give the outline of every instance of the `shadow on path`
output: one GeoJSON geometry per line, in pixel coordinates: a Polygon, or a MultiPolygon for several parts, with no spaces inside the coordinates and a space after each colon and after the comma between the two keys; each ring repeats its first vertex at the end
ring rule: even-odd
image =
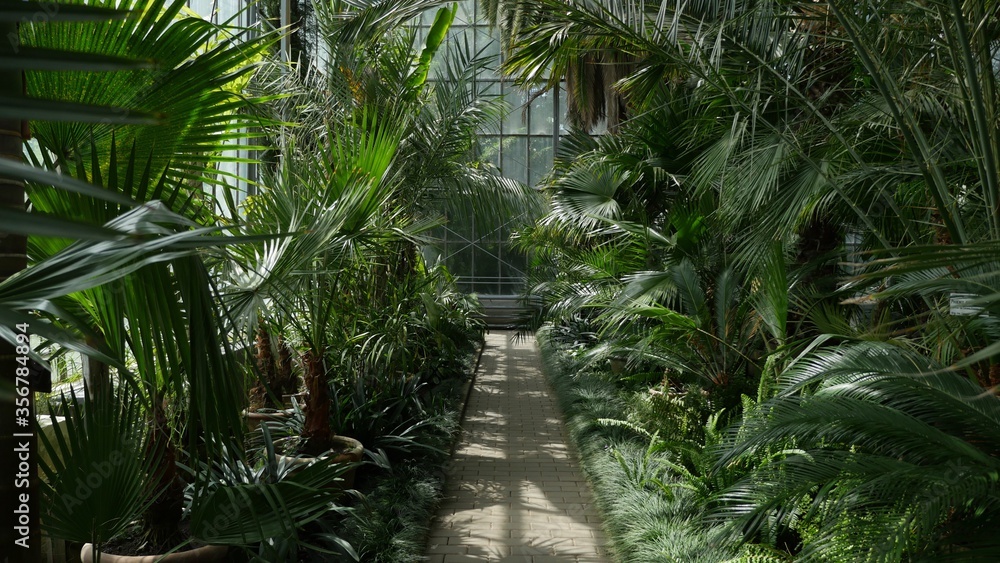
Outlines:
{"type": "Polygon", "coordinates": [[[463,425],[463,435],[450,465],[445,499],[432,527],[428,553],[430,563],[477,562],[546,563],[607,563],[606,541],[590,491],[569,448],[555,399],[550,396],[533,340],[514,342],[512,332],[495,332],[487,335],[487,344],[463,425]]]}

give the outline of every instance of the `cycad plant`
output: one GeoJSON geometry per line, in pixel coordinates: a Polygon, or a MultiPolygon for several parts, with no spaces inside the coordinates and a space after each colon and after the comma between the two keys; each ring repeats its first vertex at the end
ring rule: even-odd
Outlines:
{"type": "Polygon", "coordinates": [[[750,461],[754,468],[742,483],[726,491],[719,499],[726,505],[718,514],[737,520],[736,528],[748,538],[773,538],[784,529],[795,529],[802,539],[801,561],[851,560],[860,561],[936,560],[981,561],[997,558],[1000,548],[989,531],[997,522],[996,500],[1000,483],[1000,446],[996,439],[1000,415],[1000,401],[977,383],[954,373],[925,356],[888,344],[858,342],[820,350],[798,361],[782,375],[778,396],[760,406],[735,432],[720,457],[720,465],[750,461]]]}

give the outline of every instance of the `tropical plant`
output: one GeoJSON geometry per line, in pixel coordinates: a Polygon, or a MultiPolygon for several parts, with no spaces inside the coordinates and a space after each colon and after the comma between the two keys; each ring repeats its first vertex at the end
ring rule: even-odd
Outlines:
{"type": "Polygon", "coordinates": [[[789,444],[781,454],[759,464],[744,482],[725,493],[726,506],[719,514],[736,517],[744,534],[768,536],[781,527],[796,527],[803,536],[802,560],[842,559],[880,561],[941,557],[951,560],[982,560],[994,557],[1000,547],[992,536],[982,533],[997,517],[992,507],[998,485],[997,448],[994,439],[1000,402],[977,383],[962,377],[926,357],[895,346],[877,343],[856,343],[821,350],[798,361],[782,375],[780,391],[773,401],[762,404],[733,434],[718,463],[724,466],[746,456],[758,458],[777,444],[789,444]]]}
{"type": "Polygon", "coordinates": [[[907,4],[713,3],[542,0],[515,30],[507,69],[528,84],[543,80],[541,71],[588,53],[597,56],[613,49],[634,57],[634,68],[614,84],[634,115],[609,139],[568,138],[565,154],[581,158],[559,163],[549,188],[551,214],[529,234],[549,268],[585,274],[540,282],[555,322],[587,316],[590,330],[604,337],[593,357],[612,352],[618,343],[603,321],[613,319],[619,335],[650,331],[650,321],[641,314],[650,306],[664,327],[647,344],[687,358],[692,371],[716,372],[736,350],[751,377],[760,377],[757,408],[737,430],[726,460],[754,470],[733,496],[743,539],[795,551],[800,533],[806,558],[892,561],[925,558],[990,558],[995,545],[974,531],[990,518],[990,476],[925,501],[925,495],[947,470],[888,424],[906,421],[973,457],[986,476],[994,472],[988,442],[964,432],[993,401],[998,374],[995,339],[996,247],[996,129],[989,120],[998,99],[993,55],[995,2],[907,4]],[[686,260],[704,281],[698,301],[741,314],[711,316],[733,336],[729,346],[695,357],[676,338],[695,316],[661,281],[686,260]],[[952,412],[980,411],[953,418],[929,406],[931,395],[954,406],[952,412]],[[810,366],[809,384],[790,384],[810,366]],[[675,144],[670,153],[659,153],[664,138],[675,144]],[[635,202],[657,211],[643,216],[635,202]],[[722,271],[732,276],[728,284],[717,282],[722,271]],[[645,117],[668,115],[659,125],[645,117]]]}
{"type": "MultiPolygon", "coordinates": [[[[65,188],[73,185],[53,174],[21,165],[24,139],[30,137],[29,120],[71,116],[84,119],[100,108],[56,103],[24,97],[24,71],[41,69],[60,70],[109,70],[134,68],[143,64],[133,60],[112,59],[54,50],[42,52],[23,47],[19,35],[19,22],[41,17],[51,21],[82,21],[122,17],[124,13],[93,7],[69,6],[37,2],[21,2],[0,7],[0,57],[5,62],[0,77],[0,131],[0,180],[5,228],[2,245],[4,258],[0,266],[0,281],[5,281],[10,275],[23,269],[27,262],[27,234],[66,231],[65,222],[27,220],[24,213],[24,179],[41,179],[65,188]]],[[[0,382],[0,403],[5,414],[0,436],[5,447],[13,447],[11,440],[16,432],[14,417],[9,415],[15,405],[14,380],[6,376],[0,382]]],[[[10,335],[6,332],[0,344],[0,361],[5,373],[15,374],[17,365],[10,335]]],[[[38,542],[29,541],[29,546],[12,550],[13,561],[33,561],[39,557],[38,542]]],[[[37,525],[37,495],[34,486],[29,484],[30,530],[37,525]]],[[[13,527],[20,524],[15,520],[4,526],[3,539],[6,545],[14,545],[13,527]]],[[[5,484],[0,493],[5,499],[18,492],[5,484]]],[[[29,416],[33,414],[33,393],[28,393],[26,406],[29,416]]],[[[15,473],[17,460],[11,457],[6,468],[11,474],[15,473]]],[[[108,117],[111,122],[124,122],[129,120],[120,114],[108,117]]],[[[35,451],[33,438],[28,444],[35,451]]]]}
{"type": "Polygon", "coordinates": [[[162,491],[150,494],[145,478],[161,460],[155,456],[145,455],[144,449],[149,439],[149,431],[144,423],[139,394],[126,385],[115,390],[112,401],[90,402],[88,408],[80,409],[65,395],[60,396],[61,412],[67,413],[68,423],[62,423],[53,413],[46,431],[39,432],[39,441],[47,455],[38,465],[42,477],[41,492],[45,507],[45,528],[52,536],[82,543],[92,542],[99,547],[124,534],[134,521],[140,518],[162,491]]]}
{"type": "MultiPolygon", "coordinates": [[[[71,102],[87,88],[62,89],[66,84],[39,72],[28,73],[28,91],[63,100],[40,107],[52,117],[70,121],[75,117],[92,125],[37,126],[39,150],[32,154],[37,167],[63,172],[54,185],[65,190],[56,192],[42,184],[49,177],[35,172],[30,190],[38,233],[51,237],[32,239],[31,254],[37,264],[24,279],[50,284],[36,287],[36,294],[16,302],[16,311],[39,310],[53,324],[43,334],[90,356],[92,376],[105,382],[94,387],[110,390],[109,367],[116,367],[120,382],[142,398],[153,427],[145,454],[164,462],[144,476],[150,500],[145,518],[156,542],[173,542],[181,512],[181,491],[174,462],[177,455],[164,401],[168,395],[180,401],[187,422],[185,455],[212,454],[212,442],[201,442],[201,436],[228,437],[237,417],[226,404],[238,404],[240,378],[227,351],[210,275],[196,249],[220,244],[225,237],[215,238],[211,204],[205,206],[199,190],[187,184],[214,175],[215,152],[243,122],[233,112],[253,102],[221,89],[252,69],[247,63],[272,39],[267,36],[247,42],[197,18],[176,17],[184,2],[116,5],[136,9],[131,16],[109,24],[91,16],[92,36],[45,18],[21,29],[28,50],[38,56],[72,44],[96,53],[72,57],[67,70],[112,70],[123,66],[131,75],[78,73],[62,76],[108,95],[107,99],[150,108],[158,101],[169,110],[161,120],[173,124],[165,135],[148,113],[110,108],[94,111],[71,102]],[[120,216],[125,208],[157,198],[189,218],[152,206],[137,214],[120,216]],[[130,64],[121,53],[167,53],[173,58],[130,64]],[[209,227],[189,232],[202,238],[192,246],[186,232],[198,225],[194,219],[209,227]],[[106,35],[116,40],[98,45],[80,39],[106,35]],[[99,244],[68,244],[79,233],[99,244]],[[66,280],[75,271],[84,275],[76,280],[66,280]],[[139,235],[140,245],[128,239],[139,235]],[[147,85],[136,92],[135,83],[147,85]]],[[[84,13],[70,6],[66,13],[84,13]]],[[[101,16],[118,12],[96,10],[101,16]]]]}
{"type": "Polygon", "coordinates": [[[343,516],[351,510],[338,502],[344,494],[340,486],[343,474],[351,468],[349,464],[333,464],[324,459],[304,466],[296,459],[278,455],[266,425],[262,431],[263,441],[260,458],[252,465],[241,454],[222,447],[222,456],[210,464],[202,462],[195,468],[189,468],[191,485],[186,493],[186,508],[191,518],[192,535],[212,544],[241,547],[257,558],[268,561],[298,561],[300,546],[323,554],[359,558],[354,548],[321,520],[332,515],[343,516]],[[317,540],[330,547],[319,546],[317,540]],[[320,530],[309,529],[318,525],[320,530]]]}
{"type": "MultiPolygon", "coordinates": [[[[295,554],[271,540],[272,536],[316,520],[331,509],[328,496],[315,491],[342,468],[320,469],[274,483],[274,473],[255,474],[231,440],[244,382],[232,348],[262,312],[304,353],[307,381],[320,401],[329,377],[323,363],[339,356],[329,350],[331,339],[340,352],[352,352],[363,304],[346,293],[374,280],[416,280],[400,302],[425,340],[408,367],[430,380],[446,368],[425,361],[433,342],[474,335],[477,327],[456,304],[436,275],[426,277],[415,251],[414,236],[434,223],[425,216],[415,222],[406,207],[433,199],[452,188],[466,195],[471,186],[491,186],[498,194],[518,192],[494,174],[461,162],[470,148],[470,134],[491,112],[462,97],[468,88],[438,101],[453,114],[425,112],[420,126],[404,111],[345,96],[329,121],[298,136],[305,148],[285,144],[283,165],[265,196],[249,206],[248,219],[230,218],[247,237],[222,236],[212,199],[201,192],[203,182],[223,183],[216,166],[227,161],[225,142],[248,138],[250,125],[275,125],[250,109],[266,99],[238,93],[257,56],[266,50],[274,36],[247,39],[247,31],[180,15],[183,1],[117,2],[116,7],[135,10],[119,22],[87,21],[88,34],[48,21],[24,26],[25,53],[52,62],[52,48],[81,47],[99,54],[74,56],[67,67],[77,71],[125,69],[124,75],[66,74],[61,81],[32,70],[27,79],[31,94],[63,98],[62,105],[38,103],[31,110],[86,122],[38,126],[36,147],[29,151],[36,167],[3,167],[31,180],[31,217],[9,213],[12,232],[41,235],[30,242],[33,267],[0,286],[0,314],[12,323],[39,314],[37,335],[87,356],[89,396],[81,414],[64,423],[69,440],[50,442],[48,447],[86,465],[86,443],[102,444],[143,416],[150,422],[149,432],[132,446],[127,483],[140,500],[97,533],[91,521],[52,517],[54,533],[94,541],[98,553],[142,509],[153,541],[172,548],[181,514],[190,516],[195,539],[234,545],[253,545],[270,560],[295,554]],[[244,516],[221,532],[206,526],[224,498],[242,501],[244,516]],[[441,155],[454,167],[439,174],[410,175],[420,155],[441,155]],[[129,104],[138,109],[85,108],[70,100],[93,90],[105,104],[129,104]],[[266,520],[258,507],[283,503],[288,510],[266,520]],[[218,307],[217,273],[226,278],[225,309],[218,307]],[[194,466],[185,487],[177,467],[194,466]],[[432,129],[462,134],[442,135],[437,143],[432,129]],[[301,186],[314,187],[316,194],[300,194],[301,186]],[[92,420],[108,422],[102,434],[92,420]],[[110,40],[96,45],[91,38],[108,36],[110,40]],[[406,146],[410,162],[397,157],[406,146]],[[416,315],[431,313],[425,326],[416,315]]],[[[382,61],[398,63],[387,76],[413,104],[426,103],[427,70],[454,13],[445,9],[418,58],[401,49],[382,61]]],[[[310,408],[318,442],[329,429],[329,416],[310,408]]],[[[62,498],[69,485],[53,469],[50,498],[62,498]]],[[[87,11],[67,6],[62,15],[88,16],[87,11]]],[[[118,14],[94,9],[91,18],[118,14]]],[[[91,514],[106,515],[107,501],[91,514]]],[[[372,339],[368,351],[385,348],[372,339]]],[[[464,340],[454,352],[469,350],[464,340]]],[[[386,293],[371,294],[379,304],[386,293]]]]}
{"type": "MultiPolygon", "coordinates": [[[[479,209],[480,215],[494,217],[515,206],[526,207],[522,188],[479,166],[472,157],[477,127],[498,114],[495,104],[477,100],[471,81],[484,62],[463,52],[444,68],[454,88],[434,90],[427,78],[454,16],[454,8],[439,8],[428,36],[415,52],[414,35],[400,27],[407,19],[437,4],[417,1],[397,6],[325,6],[318,11],[330,60],[323,61],[323,71],[264,78],[292,95],[274,105],[276,115],[296,115],[297,127],[268,130],[284,143],[281,158],[263,195],[249,199],[243,229],[252,233],[279,232],[293,235],[282,241],[237,247],[226,298],[239,331],[250,334],[260,320],[300,351],[307,394],[303,434],[306,450],[316,454],[329,448],[331,408],[339,409],[340,400],[331,403],[331,383],[338,398],[354,397],[353,407],[368,405],[372,397],[358,397],[350,390],[403,387],[417,389],[432,376],[434,356],[427,337],[446,344],[448,335],[457,338],[455,351],[444,350],[446,358],[465,354],[478,327],[453,325],[451,318],[468,325],[453,298],[428,291],[444,278],[427,272],[416,250],[431,228],[439,224],[442,213],[479,209]],[[499,205],[480,205],[479,196],[499,205]]],[[[371,427],[372,436],[406,427],[409,416],[400,412],[371,427]]],[[[347,409],[333,418],[344,425],[353,411],[347,409]]]]}

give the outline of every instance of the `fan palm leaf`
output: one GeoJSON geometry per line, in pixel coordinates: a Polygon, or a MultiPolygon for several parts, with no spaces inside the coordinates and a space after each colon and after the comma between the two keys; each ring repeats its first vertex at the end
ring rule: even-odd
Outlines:
{"type": "MultiPolygon", "coordinates": [[[[22,42],[31,48],[86,52],[116,60],[128,57],[145,63],[112,73],[73,71],[59,73],[27,72],[28,92],[61,103],[86,103],[125,108],[109,119],[97,114],[98,121],[73,120],[71,115],[35,125],[34,134],[42,148],[52,152],[57,163],[72,166],[80,160],[90,169],[92,150],[106,159],[112,141],[129,150],[133,145],[140,158],[150,157],[154,176],[168,168],[173,178],[215,182],[214,163],[234,161],[227,143],[254,137],[249,128],[261,125],[259,118],[245,111],[257,101],[238,95],[239,84],[254,68],[254,63],[276,38],[271,34],[257,35],[251,30],[227,26],[219,27],[199,18],[181,16],[182,0],[106,0],[97,6],[110,7],[131,14],[119,20],[68,24],[47,21],[22,27],[22,42]],[[156,116],[155,121],[123,127],[114,125],[123,118],[147,114],[156,116]]],[[[104,161],[102,174],[112,173],[104,161]]],[[[126,174],[122,167],[116,173],[126,174]]]]}

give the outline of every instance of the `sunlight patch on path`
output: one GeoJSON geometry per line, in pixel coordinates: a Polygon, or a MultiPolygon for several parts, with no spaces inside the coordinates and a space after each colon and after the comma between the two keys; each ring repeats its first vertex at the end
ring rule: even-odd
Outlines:
{"type": "Polygon", "coordinates": [[[487,345],[463,426],[463,436],[448,469],[449,482],[444,501],[432,528],[428,551],[429,563],[489,562],[530,563],[607,563],[607,544],[590,491],[568,447],[555,399],[550,397],[533,340],[514,342],[510,332],[495,332],[487,336],[487,345]]]}

